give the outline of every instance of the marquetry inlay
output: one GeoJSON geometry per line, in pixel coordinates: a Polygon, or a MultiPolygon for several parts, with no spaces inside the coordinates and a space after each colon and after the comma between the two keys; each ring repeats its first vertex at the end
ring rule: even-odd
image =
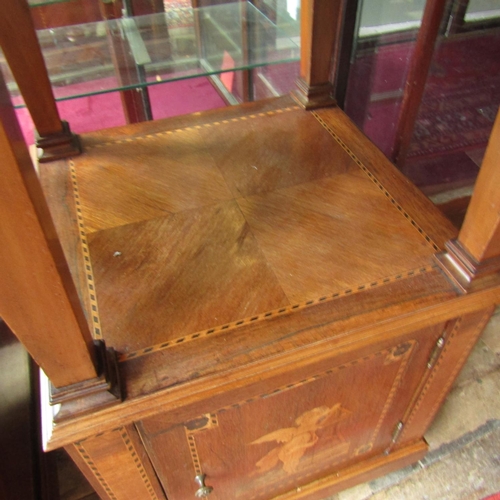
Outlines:
{"type": "Polygon", "coordinates": [[[259,322],[425,273],[434,269],[431,256],[438,247],[338,135],[315,113],[306,113],[294,105],[278,109],[130,137],[90,142],[86,147],[86,154],[69,162],[90,306],[89,316],[96,339],[103,337],[117,352],[121,362],[259,322]],[[299,123],[303,129],[301,140],[311,139],[320,159],[308,157],[300,141],[285,135],[299,123]],[[273,151],[277,139],[289,143],[290,164],[281,164],[283,151],[273,151]],[[252,138],[262,127],[270,129],[262,150],[252,145],[252,138]],[[377,236],[383,226],[394,243],[394,250],[377,236]],[[354,239],[361,250],[350,249],[334,234],[343,233],[347,242],[354,239]],[[149,159],[136,165],[127,154],[125,149],[149,159]],[[276,119],[279,124],[286,139],[272,136],[276,119]],[[293,246],[279,236],[278,227],[285,235],[293,235],[293,246]],[[351,195],[359,188],[366,208],[351,195]],[[231,162],[225,148],[237,157],[231,162]],[[356,224],[366,218],[358,232],[356,224]]]}
{"type": "MultiPolygon", "coordinates": [[[[344,461],[350,457],[370,452],[378,440],[381,429],[396,398],[396,394],[401,387],[402,379],[408,368],[409,362],[417,344],[416,340],[409,340],[392,347],[381,350],[277,388],[268,393],[262,393],[254,397],[231,404],[184,423],[186,442],[191,458],[194,474],[206,473],[207,464],[203,461],[210,458],[202,452],[210,448],[209,443],[228,432],[220,422],[225,412],[239,412],[252,403],[261,402],[336,374],[342,373],[349,368],[359,370],[367,363],[375,361],[378,366],[388,367],[393,364],[397,368],[391,377],[391,383],[383,397],[383,402],[377,411],[376,423],[368,439],[362,447],[353,448],[350,438],[345,435],[345,429],[352,425],[353,410],[339,401],[303,409],[297,416],[290,416],[289,424],[281,428],[272,428],[243,445],[256,450],[263,450],[251,468],[251,476],[264,475],[272,471],[281,471],[290,476],[296,481],[312,476],[317,472],[317,465],[312,461],[305,471],[299,464],[304,456],[321,441],[322,432],[328,428],[328,449],[330,463],[344,461]],[[212,431],[217,434],[211,436],[212,431]]],[[[272,493],[273,488],[266,488],[266,493],[272,493]]],[[[232,416],[225,422],[233,422],[232,416]]],[[[256,494],[255,498],[259,497],[261,492],[256,494]]],[[[311,450],[310,455],[315,455],[311,450]]]]}
{"type": "Polygon", "coordinates": [[[76,209],[76,213],[79,237],[80,244],[84,265],[85,280],[87,284],[87,289],[91,311],[90,313],[92,328],[91,330],[95,339],[102,339],[102,329],[100,321],[95,283],[92,264],[82,210],[76,171],[74,161],[69,162],[71,178],[76,209]]]}
{"type": "Polygon", "coordinates": [[[391,203],[398,211],[418,232],[431,247],[436,251],[441,250],[439,246],[434,242],[407,212],[394,198],[390,193],[371,171],[363,163],[342,139],[335,132],[318,114],[319,113],[313,111],[312,113],[318,121],[329,133],[347,153],[353,160],[368,177],[384,194],[390,201],[391,203]]]}
{"type": "Polygon", "coordinates": [[[317,304],[326,302],[350,295],[362,292],[365,290],[387,285],[390,283],[430,272],[438,266],[432,265],[430,266],[412,270],[392,276],[390,276],[338,292],[328,296],[324,296],[314,300],[310,300],[306,302],[266,312],[262,314],[242,319],[238,321],[181,337],[167,342],[128,353],[120,353],[117,359],[121,362],[177,346],[183,343],[195,340],[215,334],[229,331],[245,325],[260,321],[271,319],[277,316],[291,313],[317,304]]]}
{"type": "MultiPolygon", "coordinates": [[[[197,419],[184,423],[186,435],[191,446],[193,446],[193,454],[196,450],[196,445],[193,436],[199,432],[204,431],[209,431],[219,426],[217,415],[229,411],[235,410],[259,400],[267,398],[300,387],[342,371],[349,367],[356,366],[360,366],[367,362],[382,357],[384,365],[395,363],[399,363],[398,370],[389,391],[386,396],[384,405],[365,451],[369,451],[376,440],[383,422],[392,404],[406,369],[413,350],[417,343],[412,340],[403,343],[394,347],[382,350],[337,366],[325,371],[297,381],[289,383],[275,389],[269,393],[263,393],[257,396],[240,401],[220,408],[209,414],[203,415],[197,419]]],[[[196,455],[199,464],[199,458],[196,451],[196,455]]]]}
{"type": "Polygon", "coordinates": [[[122,427],[79,441],[74,444],[76,450],[100,484],[109,496],[111,500],[116,500],[123,497],[118,492],[129,479],[134,483],[140,483],[145,490],[150,500],[159,500],[152,485],[141,459],[126,428],[122,427]],[[107,481],[104,476],[101,463],[102,457],[97,453],[91,452],[93,443],[98,438],[103,438],[103,436],[109,436],[118,447],[116,450],[119,454],[127,456],[127,469],[124,468],[124,474],[133,473],[125,479],[117,478],[117,484],[110,484],[109,480],[107,481]]]}

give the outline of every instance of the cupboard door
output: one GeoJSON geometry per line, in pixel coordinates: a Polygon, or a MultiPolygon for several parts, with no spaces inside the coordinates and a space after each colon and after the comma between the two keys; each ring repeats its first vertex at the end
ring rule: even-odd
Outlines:
{"type": "Polygon", "coordinates": [[[274,389],[221,408],[211,408],[207,401],[207,413],[167,428],[161,428],[161,414],[139,423],[138,427],[154,466],[170,500],[193,499],[200,485],[195,478],[204,474],[206,486],[211,487],[210,498],[222,500],[233,499],[267,499],[298,487],[366,457],[383,453],[392,441],[393,434],[425,372],[430,352],[446,326],[442,324],[371,347],[364,344],[336,362],[334,352],[328,369],[314,372],[314,366],[306,378],[295,379],[292,366],[289,375],[289,382],[274,389]]]}

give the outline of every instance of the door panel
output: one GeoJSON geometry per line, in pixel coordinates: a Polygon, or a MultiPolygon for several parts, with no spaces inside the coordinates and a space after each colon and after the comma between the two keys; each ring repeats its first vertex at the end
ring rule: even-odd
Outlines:
{"type": "Polygon", "coordinates": [[[230,498],[250,500],[270,498],[344,467],[361,455],[368,456],[382,453],[391,443],[393,432],[404,413],[425,372],[428,356],[446,325],[440,324],[409,335],[402,335],[390,345],[375,344],[368,355],[365,343],[353,351],[349,361],[337,365],[333,355],[330,369],[318,373],[313,371],[306,379],[294,380],[292,368],[289,383],[269,392],[217,409],[207,404],[207,412],[181,424],[158,431],[160,416],[139,423],[138,427],[158,475],[170,500],[191,499],[198,489],[194,476],[205,473],[207,485],[213,487],[210,498],[222,500],[230,498]]]}

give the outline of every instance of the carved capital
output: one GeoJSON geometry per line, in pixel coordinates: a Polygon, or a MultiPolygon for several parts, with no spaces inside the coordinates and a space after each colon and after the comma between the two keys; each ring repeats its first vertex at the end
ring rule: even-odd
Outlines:
{"type": "Polygon", "coordinates": [[[451,280],[460,288],[463,293],[467,292],[474,280],[500,271],[500,257],[495,257],[479,262],[464,248],[458,240],[450,240],[445,244],[446,250],[440,253],[435,256],[440,267],[451,280]]]}
{"type": "Polygon", "coordinates": [[[320,85],[310,86],[301,78],[296,81],[297,88],[292,93],[292,97],[303,107],[307,110],[325,107],[335,106],[337,103],[333,96],[334,86],[329,82],[320,85]]]}
{"type": "Polygon", "coordinates": [[[69,125],[66,121],[62,121],[63,129],[60,133],[43,136],[36,135],[36,146],[38,150],[38,160],[42,163],[53,161],[81,154],[82,151],[79,137],[71,132],[69,125]]]}
{"type": "Polygon", "coordinates": [[[50,383],[50,403],[52,406],[59,405],[59,407],[54,413],[53,419],[56,423],[69,418],[119,403],[122,399],[116,352],[112,349],[106,348],[104,342],[100,341],[95,341],[98,364],[98,370],[99,376],[95,378],[60,388],[56,388],[50,383]]]}

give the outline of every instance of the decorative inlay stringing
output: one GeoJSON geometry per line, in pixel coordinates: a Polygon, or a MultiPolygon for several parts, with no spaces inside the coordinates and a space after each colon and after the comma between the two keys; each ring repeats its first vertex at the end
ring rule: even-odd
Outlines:
{"type": "Polygon", "coordinates": [[[376,280],[315,299],[269,311],[229,323],[170,340],[166,342],[128,353],[120,353],[117,359],[121,362],[177,346],[180,344],[203,338],[215,334],[222,332],[226,332],[252,323],[271,319],[277,316],[288,314],[321,303],[326,302],[374,288],[429,272],[437,268],[437,263],[432,265],[419,268],[376,280]]]}
{"type": "Polygon", "coordinates": [[[344,150],[368,177],[380,190],[389,200],[391,203],[398,211],[401,214],[435,251],[440,251],[441,249],[424,231],[411,217],[395,199],[383,185],[367,167],[363,163],[347,145],[335,132],[317,113],[313,111],[312,114],[318,121],[344,150]]]}
{"type": "MultiPolygon", "coordinates": [[[[308,307],[333,300],[379,286],[383,286],[398,280],[410,278],[416,275],[432,271],[436,266],[435,264],[403,272],[323,296],[274,310],[261,313],[226,324],[213,327],[130,352],[120,352],[117,359],[121,362],[174,347],[180,344],[203,338],[218,333],[232,330],[256,322],[268,320],[280,315],[289,314],[308,307]]],[[[74,161],[69,162],[75,202],[78,227],[89,299],[91,309],[90,314],[93,334],[96,339],[102,338],[102,330],[98,307],[94,278],[82,211],[76,171],[74,161]]],[[[221,120],[194,126],[159,132],[109,141],[98,144],[86,146],[87,150],[136,141],[141,141],[174,134],[181,134],[187,131],[227,125],[238,122],[300,110],[300,106],[290,106],[284,108],[221,120]]],[[[440,249],[390,194],[379,181],[331,128],[313,111],[312,114],[333,138],[347,153],[351,158],[391,202],[398,211],[419,233],[434,250],[440,249]]]]}
{"type": "MultiPolygon", "coordinates": [[[[136,467],[142,482],[148,493],[150,500],[159,500],[156,494],[139,456],[125,427],[121,427],[108,432],[111,433],[119,433],[125,447],[136,467]]],[[[98,467],[91,455],[83,444],[93,438],[88,438],[75,443],[74,446],[80,456],[92,472],[111,500],[119,500],[115,493],[99,471],[98,467]]],[[[93,437],[96,438],[102,436],[107,433],[101,433],[93,437]]]]}
{"type": "Polygon", "coordinates": [[[183,127],[176,129],[165,131],[131,137],[109,141],[93,145],[86,145],[84,149],[88,150],[105,147],[112,145],[128,143],[139,140],[144,140],[186,132],[225,125],[237,122],[245,121],[268,116],[271,116],[301,109],[299,106],[289,106],[289,107],[272,110],[265,112],[263,112],[231,118],[189,127],[183,127]]]}
{"type": "Polygon", "coordinates": [[[94,277],[90,254],[81,206],[81,202],[80,197],[75,166],[74,161],[69,161],[71,179],[76,209],[78,232],[83,259],[85,276],[90,306],[90,315],[92,327],[91,330],[95,339],[102,339],[102,331],[98,307],[94,277]]]}
{"type": "MultiPolygon", "coordinates": [[[[385,365],[399,362],[398,369],[388,393],[376,425],[370,439],[362,449],[350,450],[351,443],[343,436],[341,429],[336,428],[334,434],[336,438],[332,457],[345,457],[369,452],[375,443],[383,423],[393,402],[402,379],[408,367],[412,352],[417,344],[414,339],[389,348],[362,357],[300,380],[279,387],[268,393],[263,393],[239,402],[222,407],[212,413],[203,415],[184,424],[184,429],[194,471],[197,475],[203,472],[202,459],[199,455],[196,440],[198,435],[202,438],[203,432],[209,432],[219,426],[217,416],[225,412],[236,410],[250,403],[271,397],[305,385],[354,366],[359,366],[364,363],[378,358],[385,365]]],[[[262,443],[276,442],[276,446],[263,455],[255,465],[255,474],[264,474],[271,470],[280,468],[288,474],[294,474],[294,480],[299,481],[315,474],[317,470],[299,471],[299,462],[303,455],[319,441],[318,431],[327,426],[337,426],[351,418],[351,412],[339,402],[331,406],[323,405],[305,411],[295,419],[291,426],[269,432],[251,442],[248,446],[257,446],[262,443]]],[[[274,490],[277,486],[265,489],[266,494],[274,490]]],[[[250,500],[263,493],[262,491],[255,496],[249,497],[250,500]]]]}

